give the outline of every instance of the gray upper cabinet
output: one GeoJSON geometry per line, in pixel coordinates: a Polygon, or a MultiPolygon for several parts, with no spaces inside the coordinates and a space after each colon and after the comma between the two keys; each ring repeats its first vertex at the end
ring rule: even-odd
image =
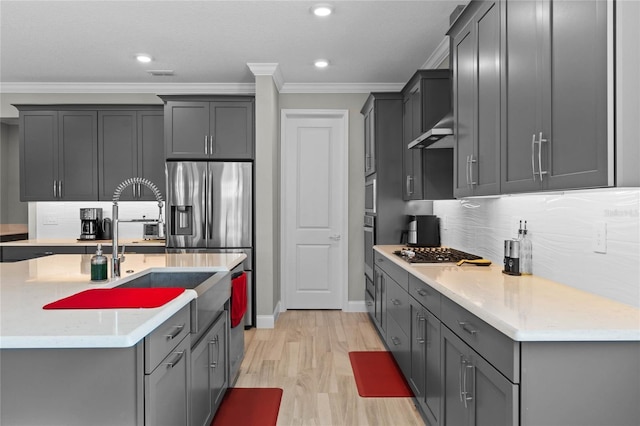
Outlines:
{"type": "Polygon", "coordinates": [[[364,171],[365,177],[370,175],[376,172],[376,166],[375,123],[376,122],[375,113],[374,102],[370,102],[362,112],[364,116],[364,132],[365,148],[364,171]]]}
{"type": "Polygon", "coordinates": [[[435,70],[418,70],[405,86],[402,91],[403,97],[403,135],[402,139],[403,165],[403,200],[440,199],[448,199],[453,197],[453,148],[423,149],[408,149],[407,144],[426,131],[430,129],[447,114],[451,111],[451,98],[450,71],[445,68],[435,70]]]}
{"type": "MultiPolygon", "coordinates": [[[[164,196],[166,187],[164,167],[163,111],[162,107],[145,110],[128,110],[98,111],[98,135],[100,182],[100,200],[111,201],[113,193],[116,187],[127,178],[136,177],[146,178],[156,185],[164,196]]],[[[147,200],[152,201],[156,198],[149,189],[141,185],[133,185],[122,193],[121,200],[125,201],[138,200],[147,200]]]]}
{"type": "Polygon", "coordinates": [[[479,195],[492,195],[500,193],[500,134],[501,128],[500,99],[500,2],[473,3],[474,11],[468,19],[457,23],[449,33],[452,38],[451,55],[453,65],[454,121],[455,148],[454,177],[454,192],[456,197],[479,195]]]}
{"type": "Polygon", "coordinates": [[[190,159],[254,159],[254,99],[250,97],[188,97],[162,96],[166,103],[165,108],[165,158],[171,160],[190,159]]]}
{"type": "Polygon", "coordinates": [[[21,201],[75,201],[96,200],[98,191],[97,128],[97,113],[93,111],[41,110],[24,106],[16,106],[20,111],[20,187],[21,201]]]}
{"type": "Polygon", "coordinates": [[[505,193],[540,190],[606,186],[612,184],[608,147],[614,142],[608,140],[607,43],[607,2],[594,1],[572,2],[544,1],[512,1],[504,3],[503,34],[505,76],[502,87],[503,117],[501,192],[505,193]]]}

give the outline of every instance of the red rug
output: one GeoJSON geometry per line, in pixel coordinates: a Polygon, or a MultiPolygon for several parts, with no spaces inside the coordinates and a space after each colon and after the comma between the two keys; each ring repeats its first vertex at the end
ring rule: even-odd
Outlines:
{"type": "Polygon", "coordinates": [[[391,353],[386,351],[364,351],[362,352],[349,352],[349,355],[357,386],[360,397],[412,397],[413,394],[402,373],[391,353]]]}
{"type": "Polygon", "coordinates": [[[242,425],[251,426],[275,426],[276,424],[283,390],[279,388],[229,388],[226,393],[220,406],[212,422],[211,426],[238,426],[242,425]]]}

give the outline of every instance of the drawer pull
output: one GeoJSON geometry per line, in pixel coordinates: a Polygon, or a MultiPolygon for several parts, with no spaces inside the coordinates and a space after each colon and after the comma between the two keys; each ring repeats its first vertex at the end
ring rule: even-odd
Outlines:
{"type": "Polygon", "coordinates": [[[420,296],[426,297],[428,294],[428,292],[423,289],[418,289],[417,292],[420,296]]]}
{"type": "Polygon", "coordinates": [[[172,334],[168,334],[164,336],[168,339],[166,340],[172,340],[178,336],[181,333],[185,326],[185,324],[183,324],[181,325],[172,327],[176,329],[176,331],[172,334]]]}
{"type": "Polygon", "coordinates": [[[177,354],[177,358],[174,361],[165,363],[163,364],[168,366],[168,368],[172,368],[178,364],[183,357],[186,351],[184,350],[179,352],[175,352],[173,353],[177,354]]]}
{"type": "Polygon", "coordinates": [[[397,299],[391,299],[392,304],[396,306],[401,305],[401,301],[397,299]]]}
{"type": "Polygon", "coordinates": [[[471,328],[469,323],[464,321],[458,321],[458,325],[466,332],[474,336],[477,334],[478,334],[478,330],[471,328]]]}
{"type": "Polygon", "coordinates": [[[400,340],[396,337],[392,337],[391,339],[393,343],[393,344],[397,346],[401,344],[400,340]]]}

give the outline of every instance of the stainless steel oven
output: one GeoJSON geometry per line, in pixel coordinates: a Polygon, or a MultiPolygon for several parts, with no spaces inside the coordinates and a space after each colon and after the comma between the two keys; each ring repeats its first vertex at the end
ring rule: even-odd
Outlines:
{"type": "Polygon", "coordinates": [[[375,244],[375,216],[369,215],[364,215],[364,247],[365,257],[364,255],[365,263],[365,274],[368,279],[369,280],[373,281],[373,272],[374,260],[373,247],[375,244]]]}
{"type": "Polygon", "coordinates": [[[374,177],[368,177],[365,182],[365,213],[371,215],[375,215],[376,213],[376,178],[374,177]]]}

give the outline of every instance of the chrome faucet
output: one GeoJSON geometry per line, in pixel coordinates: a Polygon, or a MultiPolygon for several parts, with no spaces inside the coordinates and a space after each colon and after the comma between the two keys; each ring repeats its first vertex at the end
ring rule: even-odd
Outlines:
{"type": "Polygon", "coordinates": [[[124,245],[123,247],[121,256],[118,255],[118,226],[119,222],[118,213],[118,203],[123,190],[129,186],[137,184],[141,184],[147,187],[153,192],[155,197],[158,202],[159,212],[159,217],[157,221],[159,229],[159,232],[162,236],[164,233],[162,213],[163,203],[162,196],[157,186],[147,179],[139,177],[134,177],[125,180],[116,187],[113,196],[112,219],[112,266],[111,270],[112,274],[112,278],[121,277],[120,266],[125,260],[124,253],[124,245]]]}

